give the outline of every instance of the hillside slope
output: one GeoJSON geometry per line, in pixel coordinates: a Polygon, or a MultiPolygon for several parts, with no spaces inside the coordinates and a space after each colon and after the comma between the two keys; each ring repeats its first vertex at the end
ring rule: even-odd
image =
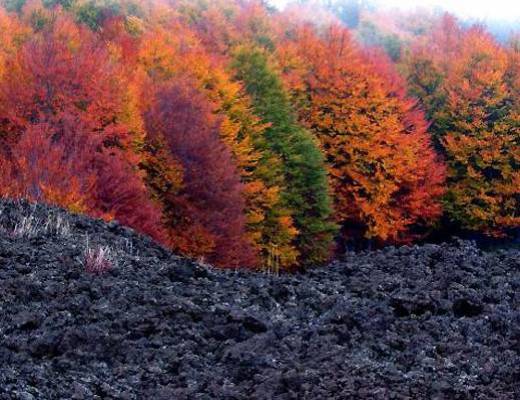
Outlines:
{"type": "Polygon", "coordinates": [[[42,206],[4,202],[0,206],[0,399],[335,399],[514,399],[520,396],[520,252],[515,250],[484,254],[469,242],[385,250],[355,254],[326,268],[297,275],[270,276],[252,273],[214,270],[175,256],[116,223],[107,224],[42,206]],[[102,276],[85,272],[85,247],[108,246],[111,269],[102,276]]]}

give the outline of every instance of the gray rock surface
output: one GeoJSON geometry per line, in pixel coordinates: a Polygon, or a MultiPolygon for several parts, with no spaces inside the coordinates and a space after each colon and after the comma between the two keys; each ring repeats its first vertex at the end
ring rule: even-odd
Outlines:
{"type": "Polygon", "coordinates": [[[216,270],[176,256],[117,223],[104,223],[43,206],[6,202],[0,203],[0,399],[7,399],[209,399],[277,399],[520,399],[520,254],[518,250],[483,253],[471,242],[396,248],[353,254],[327,267],[295,275],[269,276],[265,274],[216,270]],[[105,248],[112,268],[102,275],[85,272],[85,247],[105,248]]]}

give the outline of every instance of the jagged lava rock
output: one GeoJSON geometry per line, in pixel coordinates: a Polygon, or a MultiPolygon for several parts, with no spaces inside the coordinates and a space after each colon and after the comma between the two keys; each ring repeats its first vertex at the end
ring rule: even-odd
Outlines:
{"type": "Polygon", "coordinates": [[[0,399],[278,399],[520,399],[520,254],[518,249],[484,253],[470,242],[395,248],[353,254],[324,268],[293,275],[276,276],[240,271],[221,271],[175,256],[153,242],[116,223],[108,224],[52,208],[4,201],[0,206],[0,399]],[[86,246],[109,246],[113,268],[100,275],[86,273],[83,258],[86,246]]]}

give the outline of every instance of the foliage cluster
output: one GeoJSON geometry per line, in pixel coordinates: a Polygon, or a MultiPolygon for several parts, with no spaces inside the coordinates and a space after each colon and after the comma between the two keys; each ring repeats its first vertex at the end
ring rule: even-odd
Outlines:
{"type": "MultiPolygon", "coordinates": [[[[351,30],[332,18],[325,24],[311,24],[292,10],[281,14],[254,0],[172,0],[165,2],[94,0],[3,0],[0,15],[0,195],[52,203],[109,220],[115,219],[147,234],[180,253],[224,267],[264,268],[276,271],[327,262],[337,243],[409,243],[443,226],[501,236],[520,226],[520,117],[519,44],[514,40],[508,48],[499,44],[481,27],[464,28],[450,16],[426,24],[432,27],[399,43],[399,52],[389,54],[358,44],[351,30]]],[[[363,28],[358,13],[340,6],[333,8],[354,27],[363,28]]]]}

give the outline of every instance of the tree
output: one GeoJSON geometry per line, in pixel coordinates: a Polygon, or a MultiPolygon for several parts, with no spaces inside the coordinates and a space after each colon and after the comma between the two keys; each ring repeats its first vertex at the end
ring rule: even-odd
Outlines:
{"type": "Polygon", "coordinates": [[[460,51],[459,47],[463,33],[455,18],[447,14],[443,16],[441,23],[437,20],[437,26],[432,27],[430,35],[419,39],[413,45],[402,65],[407,80],[409,94],[419,99],[431,124],[429,129],[436,144],[441,147],[440,141],[449,124],[449,118],[446,114],[446,106],[448,95],[445,83],[445,72],[450,59],[454,59],[458,57],[460,51]]]}
{"type": "MultiPolygon", "coordinates": [[[[281,208],[280,189],[274,179],[269,179],[266,166],[277,162],[274,158],[267,154],[262,155],[265,125],[253,112],[248,96],[244,92],[240,82],[233,82],[223,66],[226,60],[221,61],[210,56],[191,31],[177,21],[169,21],[168,29],[159,27],[144,34],[138,60],[152,81],[159,83],[175,81],[181,76],[189,76],[193,85],[213,104],[213,113],[222,119],[219,127],[220,139],[230,148],[244,187],[243,192],[246,203],[245,209],[247,220],[247,229],[250,240],[266,262],[273,247],[285,254],[293,254],[294,250],[290,246],[290,232],[294,229],[288,219],[280,219],[274,226],[267,216],[272,210],[281,208]],[[260,158],[264,160],[261,166],[260,158]]],[[[149,161],[147,168],[154,166],[153,176],[162,175],[157,173],[160,163],[149,161]]],[[[282,267],[289,265],[294,262],[294,256],[283,258],[282,267]]],[[[175,190],[176,185],[162,182],[162,187],[167,187],[171,190],[175,190]]],[[[160,145],[156,143],[153,147],[155,152],[160,145]]]]}
{"type": "Polygon", "coordinates": [[[390,32],[386,32],[383,30],[375,23],[370,20],[368,20],[361,23],[357,31],[358,37],[365,47],[379,47],[383,48],[394,63],[400,60],[403,50],[403,40],[396,33],[390,32]]]}
{"type": "Polygon", "coordinates": [[[518,98],[511,72],[516,62],[508,62],[508,53],[482,28],[477,26],[463,29],[453,17],[447,15],[440,22],[429,38],[429,46],[418,43],[406,64],[411,92],[420,97],[434,122],[431,129],[440,150],[446,158],[449,167],[447,192],[444,203],[449,221],[460,228],[499,236],[520,225],[519,205],[520,147],[520,128],[518,116],[518,98]]]}
{"type": "MultiPolygon", "coordinates": [[[[280,210],[268,216],[271,220],[286,221],[289,225],[292,218],[298,233],[294,241],[300,254],[298,260],[301,265],[310,265],[326,261],[329,256],[335,227],[330,221],[332,212],[323,157],[311,134],[297,125],[290,105],[279,78],[268,66],[266,57],[260,50],[245,48],[237,49],[233,66],[236,71],[236,78],[244,81],[247,91],[252,97],[254,109],[263,121],[270,124],[265,133],[264,147],[262,154],[273,154],[280,162],[272,165],[263,165],[271,180],[277,180],[277,185],[282,188],[281,196],[285,210],[280,210]]],[[[284,255],[281,257],[292,257],[292,255],[284,255]]]]}
{"type": "Polygon", "coordinates": [[[263,0],[244,1],[240,0],[213,0],[209,2],[202,0],[195,1],[191,0],[176,0],[180,12],[185,22],[193,28],[206,48],[211,49],[214,54],[229,54],[230,50],[238,45],[246,43],[257,45],[266,48],[274,49],[272,26],[271,20],[273,16],[270,9],[263,0]]]}
{"type": "Polygon", "coordinates": [[[80,212],[87,212],[89,208],[89,193],[93,188],[96,179],[94,170],[89,167],[90,155],[82,150],[86,147],[90,147],[90,143],[82,142],[88,138],[80,135],[70,138],[76,141],[70,148],[65,141],[53,139],[54,133],[51,127],[46,123],[29,125],[20,138],[9,149],[9,157],[0,157],[0,164],[2,172],[0,179],[0,195],[14,198],[22,197],[35,202],[46,202],[68,207],[71,211],[80,212]]]}
{"type": "Polygon", "coordinates": [[[1,189],[3,195],[26,196],[35,201],[44,201],[107,218],[114,218],[152,236],[159,241],[163,239],[160,211],[150,199],[137,168],[138,156],[133,150],[133,135],[122,122],[124,84],[120,79],[117,66],[110,62],[109,54],[88,31],[77,28],[71,20],[57,14],[52,21],[36,33],[14,54],[7,58],[6,78],[0,83],[0,137],[3,146],[0,155],[3,167],[10,172],[3,177],[6,181],[1,189]]]}
{"type": "Polygon", "coordinates": [[[12,18],[0,7],[0,34],[2,38],[0,45],[0,78],[4,71],[4,66],[5,58],[10,52],[15,51],[16,47],[16,37],[20,35],[23,31],[22,27],[12,18]]]}
{"type": "Polygon", "coordinates": [[[245,228],[243,187],[233,162],[232,155],[228,147],[219,140],[218,121],[213,115],[211,108],[203,96],[195,90],[189,81],[177,81],[160,88],[157,92],[156,100],[146,116],[147,129],[150,135],[164,141],[174,158],[180,161],[184,169],[183,186],[179,194],[170,200],[174,203],[172,220],[169,221],[170,243],[174,249],[191,256],[206,257],[208,261],[224,267],[252,267],[257,263],[253,249],[247,239],[245,228]]]}
{"type": "Polygon", "coordinates": [[[352,43],[348,31],[338,26],[330,26],[322,36],[318,36],[312,26],[308,25],[291,30],[280,47],[279,56],[293,100],[298,105],[299,119],[319,140],[326,157],[330,179],[334,194],[337,221],[343,226],[344,238],[348,240],[373,239],[381,243],[411,241],[430,227],[441,213],[439,197],[442,192],[443,166],[437,159],[431,147],[425,119],[413,100],[406,97],[404,83],[397,75],[384,55],[379,53],[364,54],[352,43]]]}

